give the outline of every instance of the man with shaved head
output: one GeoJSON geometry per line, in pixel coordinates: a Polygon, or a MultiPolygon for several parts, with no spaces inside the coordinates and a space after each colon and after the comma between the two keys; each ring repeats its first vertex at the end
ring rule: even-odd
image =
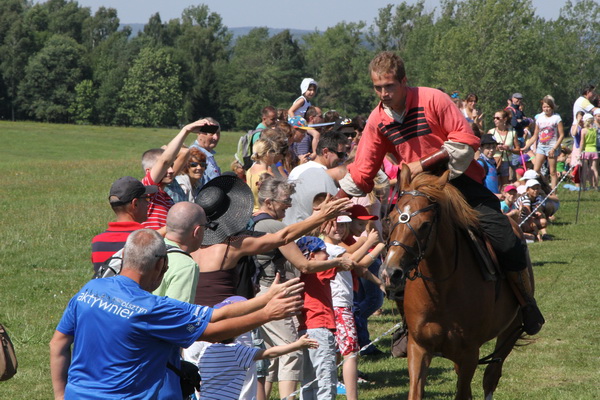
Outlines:
{"type": "Polygon", "coordinates": [[[168,255],[169,270],[165,273],[162,283],[152,294],[162,296],[167,296],[182,301],[192,303],[195,295],[199,272],[199,267],[189,254],[199,248],[204,236],[204,224],[206,224],[206,217],[203,209],[199,205],[189,202],[181,202],[175,204],[169,211],[167,217],[165,243],[169,246],[176,247],[178,251],[169,250],[168,255]]]}
{"type": "MultiPolygon", "coordinates": [[[[164,241],[168,249],[167,254],[168,268],[159,287],[152,293],[159,296],[164,296],[189,303],[193,303],[199,276],[199,267],[189,254],[199,248],[204,236],[204,226],[207,222],[205,213],[201,206],[191,202],[178,202],[170,208],[166,220],[166,233],[164,241]]],[[[172,370],[168,369],[163,385],[158,394],[158,400],[180,398],[180,379],[172,370]]],[[[174,365],[180,365],[179,352],[175,348],[169,358],[169,362],[174,365]]]]}

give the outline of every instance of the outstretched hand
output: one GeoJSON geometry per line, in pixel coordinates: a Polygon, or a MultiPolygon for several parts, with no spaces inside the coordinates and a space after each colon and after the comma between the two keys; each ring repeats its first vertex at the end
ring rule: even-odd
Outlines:
{"type": "Polygon", "coordinates": [[[200,119],[185,126],[183,129],[189,132],[192,132],[197,133],[201,132],[201,127],[207,125],[212,125],[214,126],[215,124],[211,122],[206,119],[200,119]]]}
{"type": "Polygon", "coordinates": [[[270,321],[278,320],[299,314],[303,306],[303,302],[300,294],[289,294],[284,290],[269,301],[263,310],[270,321]]]}
{"type": "Polygon", "coordinates": [[[349,271],[354,269],[357,265],[349,256],[344,256],[334,259],[339,262],[338,263],[337,269],[341,271],[349,271]]]}
{"type": "Polygon", "coordinates": [[[270,299],[272,299],[277,296],[281,294],[285,296],[292,296],[299,295],[303,291],[304,287],[304,283],[300,282],[300,278],[294,278],[287,281],[283,283],[279,283],[280,279],[280,274],[276,273],[274,280],[267,293],[270,299]]]}
{"type": "Polygon", "coordinates": [[[319,347],[317,340],[309,338],[308,334],[305,334],[298,339],[298,343],[299,343],[301,348],[312,348],[314,349],[319,347]]]}
{"type": "Polygon", "coordinates": [[[332,199],[332,197],[329,193],[321,205],[314,210],[316,210],[327,219],[331,219],[340,215],[348,214],[344,212],[349,209],[352,205],[351,201],[346,198],[336,199],[332,199]]]}

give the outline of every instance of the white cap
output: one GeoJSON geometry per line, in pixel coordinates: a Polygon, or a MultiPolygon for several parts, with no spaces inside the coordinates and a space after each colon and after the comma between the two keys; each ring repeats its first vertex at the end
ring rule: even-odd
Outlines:
{"type": "Polygon", "coordinates": [[[336,220],[337,223],[345,223],[352,222],[352,220],[349,216],[345,215],[340,215],[342,216],[338,216],[336,220]]]}
{"type": "Polygon", "coordinates": [[[584,114],[584,115],[582,119],[584,122],[590,120],[594,119],[593,118],[593,115],[588,113],[584,114]]]}
{"type": "Polygon", "coordinates": [[[517,187],[517,190],[518,194],[522,194],[521,195],[525,193],[527,188],[526,187],[525,185],[521,185],[517,187]]]}
{"type": "Polygon", "coordinates": [[[300,86],[301,90],[301,94],[304,94],[308,89],[311,84],[318,86],[317,82],[312,78],[304,78],[300,86]]]}
{"type": "Polygon", "coordinates": [[[536,185],[540,185],[539,181],[536,179],[530,179],[526,181],[525,187],[528,188],[532,187],[536,185]]]}
{"type": "Polygon", "coordinates": [[[594,117],[596,115],[599,115],[600,113],[600,108],[596,108],[593,113],[594,117]]]}
{"type": "Polygon", "coordinates": [[[522,178],[518,179],[521,181],[525,181],[531,179],[536,179],[540,176],[539,175],[535,170],[526,170],[522,178]]]}

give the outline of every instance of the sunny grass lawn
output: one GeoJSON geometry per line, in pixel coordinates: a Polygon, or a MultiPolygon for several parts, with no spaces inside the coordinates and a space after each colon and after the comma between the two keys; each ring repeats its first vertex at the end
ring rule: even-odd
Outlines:
{"type": "MultiPolygon", "coordinates": [[[[174,129],[143,129],[0,122],[0,184],[1,229],[0,236],[0,322],[6,325],[15,344],[19,361],[19,373],[12,380],[0,383],[0,399],[52,399],[48,359],[48,342],[68,300],[91,276],[90,241],[113,217],[106,200],[110,183],[122,175],[141,177],[140,156],[144,150],[166,143],[178,132],[174,129]]],[[[548,322],[534,344],[516,349],[506,362],[496,399],[600,399],[600,329],[597,309],[600,287],[597,266],[600,219],[600,194],[588,192],[582,194],[579,224],[574,224],[577,197],[575,193],[560,191],[562,202],[557,221],[549,230],[557,240],[530,245],[537,281],[537,298],[548,322]]],[[[405,360],[384,357],[373,360],[364,358],[359,366],[376,382],[361,391],[361,399],[406,399],[408,379],[405,360]]],[[[450,361],[434,358],[427,387],[428,399],[447,399],[453,397],[455,378],[450,361]]],[[[240,133],[225,133],[219,146],[218,161],[224,170],[228,169],[240,133]]],[[[398,321],[390,305],[386,304],[385,314],[371,319],[372,338],[385,331],[398,321]]],[[[473,382],[475,398],[482,398],[481,382],[484,369],[480,366],[473,382]]],[[[387,351],[390,341],[386,336],[379,345],[387,351]]],[[[482,355],[487,355],[492,347],[482,349],[482,355]]]]}

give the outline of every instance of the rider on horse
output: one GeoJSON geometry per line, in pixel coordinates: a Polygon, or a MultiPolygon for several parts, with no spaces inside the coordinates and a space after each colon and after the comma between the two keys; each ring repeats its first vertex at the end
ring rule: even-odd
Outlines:
{"type": "Polygon", "coordinates": [[[340,182],[341,189],[337,197],[364,195],[372,190],[374,178],[381,166],[386,153],[392,153],[400,163],[406,163],[410,168],[412,176],[424,171],[434,171],[444,167],[450,169],[450,183],[460,191],[470,205],[480,213],[480,227],[489,239],[521,305],[524,329],[529,336],[538,333],[545,321],[533,296],[533,290],[527,269],[527,247],[515,234],[507,217],[501,213],[499,199],[483,185],[484,171],[474,158],[474,152],[479,146],[479,140],[460,111],[447,95],[438,90],[424,87],[408,87],[403,60],[393,52],[381,52],[370,62],[371,79],[380,102],[370,115],[359,143],[354,163],[349,166],[349,172],[340,182]]]}

